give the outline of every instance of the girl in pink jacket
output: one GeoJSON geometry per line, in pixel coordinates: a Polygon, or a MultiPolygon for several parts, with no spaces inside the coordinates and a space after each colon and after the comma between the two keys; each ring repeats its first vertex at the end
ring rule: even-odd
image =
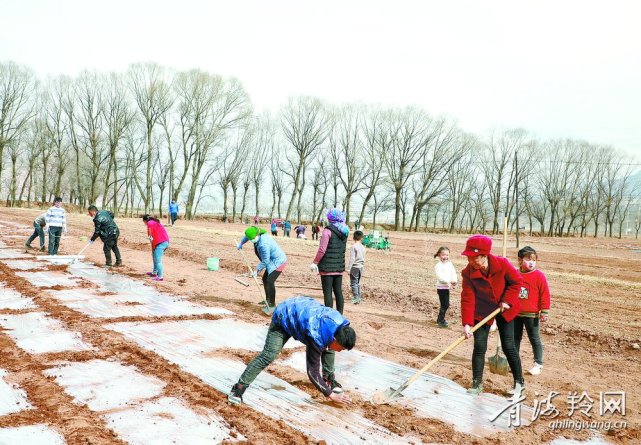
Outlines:
{"type": "Polygon", "coordinates": [[[151,243],[153,262],[153,271],[146,274],[156,281],[163,281],[164,277],[164,272],[162,262],[162,257],[169,244],[169,238],[165,229],[158,219],[145,213],[142,218],[147,228],[148,237],[151,243]]]}

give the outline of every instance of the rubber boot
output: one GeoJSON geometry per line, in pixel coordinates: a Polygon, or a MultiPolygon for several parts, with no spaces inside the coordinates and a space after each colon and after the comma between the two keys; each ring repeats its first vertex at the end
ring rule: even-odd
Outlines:
{"type": "Polygon", "coordinates": [[[477,379],[473,379],[471,387],[467,389],[467,393],[470,394],[477,395],[483,391],[483,388],[482,381],[477,379]]]}

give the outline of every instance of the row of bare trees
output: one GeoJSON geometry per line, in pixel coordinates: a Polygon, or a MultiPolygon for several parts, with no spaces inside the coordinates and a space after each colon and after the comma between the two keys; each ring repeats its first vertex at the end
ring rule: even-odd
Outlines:
{"type": "Polygon", "coordinates": [[[624,220],[631,221],[640,204],[632,183],[632,163],[611,147],[572,140],[541,141],[521,129],[497,131],[483,138],[467,133],[450,119],[432,116],[417,108],[386,108],[358,105],[332,106],[312,97],[290,98],[276,115],[253,113],[249,96],[238,80],[196,70],[175,73],[157,64],[135,64],[122,74],[84,72],[75,78],[62,76],[42,82],[27,68],[8,62],[0,65],[0,192],[10,206],[33,202],[46,202],[59,195],[82,207],[94,202],[123,215],[139,211],[163,213],[170,198],[181,202],[187,220],[201,211],[221,210],[226,221],[256,215],[298,220],[318,220],[326,208],[339,205],[354,219],[375,221],[392,213],[396,230],[500,231],[505,216],[513,229],[521,225],[547,235],[621,235],[624,220]]]}

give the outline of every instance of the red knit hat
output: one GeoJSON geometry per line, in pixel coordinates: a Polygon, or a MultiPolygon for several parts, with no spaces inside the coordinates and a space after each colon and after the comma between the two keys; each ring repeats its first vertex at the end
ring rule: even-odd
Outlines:
{"type": "Polygon", "coordinates": [[[492,238],[482,235],[474,235],[467,239],[465,249],[462,253],[462,255],[470,257],[481,255],[486,255],[490,254],[491,249],[492,245],[492,238]]]}

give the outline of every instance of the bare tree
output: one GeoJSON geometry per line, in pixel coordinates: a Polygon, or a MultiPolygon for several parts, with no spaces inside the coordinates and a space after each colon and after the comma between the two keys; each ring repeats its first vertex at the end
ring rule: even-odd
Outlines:
{"type": "Polygon", "coordinates": [[[627,213],[626,198],[629,194],[628,186],[632,171],[629,161],[621,154],[609,148],[611,155],[610,159],[604,166],[604,174],[603,189],[605,201],[605,224],[604,234],[612,238],[615,218],[624,215],[624,209],[627,213]]]}
{"type": "Polygon", "coordinates": [[[223,217],[224,221],[228,222],[228,195],[229,189],[231,186],[233,195],[232,212],[232,218],[235,218],[236,210],[236,196],[238,181],[244,169],[249,149],[253,141],[253,133],[251,129],[245,128],[236,131],[224,145],[223,151],[220,158],[217,162],[218,168],[218,182],[223,192],[223,217]]]}
{"type": "Polygon", "coordinates": [[[0,63],[0,183],[1,183],[4,161],[4,153],[6,148],[11,145],[14,150],[18,150],[16,140],[35,113],[30,95],[36,88],[36,81],[34,75],[28,68],[17,65],[12,62],[0,63]]]}
{"type": "Polygon", "coordinates": [[[372,227],[376,229],[376,224],[377,216],[379,212],[389,210],[395,207],[395,191],[388,186],[386,186],[378,194],[374,194],[370,203],[369,208],[372,213],[372,227]]]}
{"type": "Polygon", "coordinates": [[[204,166],[214,159],[214,148],[221,145],[227,131],[242,126],[251,114],[251,107],[247,93],[236,79],[225,80],[220,76],[195,70],[185,73],[180,73],[177,77],[177,85],[179,101],[179,111],[182,130],[183,167],[184,171],[181,179],[174,189],[176,196],[179,192],[189,170],[191,177],[191,184],[187,196],[185,217],[190,220],[200,177],[204,166]]]}
{"type": "Polygon", "coordinates": [[[290,99],[282,112],[281,123],[284,135],[294,148],[296,157],[288,161],[289,169],[285,172],[293,180],[293,190],[285,218],[290,219],[296,199],[300,184],[309,159],[313,152],[327,139],[328,129],[328,117],[320,100],[309,97],[299,97],[294,99],[290,99]]]}
{"type": "Polygon", "coordinates": [[[361,209],[358,220],[362,222],[364,219],[366,209],[380,184],[385,178],[385,171],[384,167],[386,154],[391,145],[393,135],[391,129],[390,113],[384,113],[378,110],[376,110],[368,114],[367,118],[362,121],[364,142],[363,155],[364,170],[363,179],[363,189],[365,192],[361,209]]]}
{"type": "MultiPolygon", "coordinates": [[[[456,224],[457,219],[464,210],[464,203],[471,197],[471,190],[474,185],[470,180],[474,167],[474,157],[475,147],[480,143],[473,135],[466,134],[461,136],[461,144],[468,149],[464,150],[460,157],[451,164],[446,175],[447,189],[447,199],[446,201],[449,205],[450,220],[448,229],[449,233],[452,233],[458,228],[456,224]]],[[[460,227],[463,227],[461,222],[460,227]]]]}
{"type": "Polygon", "coordinates": [[[55,173],[55,182],[53,188],[53,192],[54,196],[61,196],[62,192],[62,182],[69,163],[69,146],[66,140],[67,128],[67,121],[65,117],[64,107],[64,103],[71,85],[71,79],[67,77],[61,76],[50,81],[45,91],[46,97],[44,101],[45,127],[48,141],[42,157],[43,173],[43,179],[41,195],[41,202],[47,201],[47,173],[55,173]],[[53,156],[55,168],[50,169],[49,160],[49,156],[53,156]]]}
{"type": "Polygon", "coordinates": [[[395,230],[401,230],[402,193],[407,192],[405,187],[409,179],[419,170],[421,161],[429,140],[429,131],[430,119],[428,115],[422,111],[414,108],[407,108],[401,111],[390,111],[389,119],[391,126],[391,139],[385,162],[388,178],[393,186],[395,193],[395,230]]]}
{"type": "Polygon", "coordinates": [[[342,205],[348,220],[350,219],[350,205],[352,196],[364,187],[363,179],[370,172],[364,160],[363,122],[365,118],[365,111],[362,107],[344,106],[338,110],[333,131],[330,135],[330,151],[336,173],[335,177],[339,179],[345,193],[342,205]]]}
{"type": "Polygon", "coordinates": [[[23,127],[23,128],[19,135],[12,138],[11,143],[7,145],[6,149],[10,161],[11,169],[11,176],[9,184],[8,193],[6,200],[7,206],[12,207],[16,205],[16,201],[17,183],[19,171],[18,164],[21,160],[22,155],[26,150],[26,134],[27,127],[23,127]]]}
{"type": "Polygon", "coordinates": [[[256,125],[257,127],[256,132],[255,149],[250,160],[250,168],[248,173],[254,186],[255,208],[255,215],[260,216],[260,191],[262,187],[266,187],[268,176],[267,167],[268,169],[268,160],[274,149],[276,127],[274,122],[268,114],[264,114],[258,118],[256,125]]]}
{"type": "Polygon", "coordinates": [[[119,74],[111,73],[104,83],[105,87],[103,112],[106,129],[106,141],[108,150],[107,159],[107,169],[104,180],[102,207],[106,207],[107,202],[111,202],[112,211],[117,215],[118,203],[117,196],[119,180],[118,175],[119,168],[118,161],[118,155],[121,142],[124,138],[125,134],[132,124],[134,117],[134,113],[131,109],[127,98],[124,80],[119,74]],[[108,199],[109,191],[111,186],[111,198],[108,199]]]}
{"type": "Polygon", "coordinates": [[[129,76],[135,100],[145,131],[147,147],[145,177],[145,184],[141,191],[145,212],[148,212],[152,202],[152,170],[154,155],[156,150],[152,143],[152,136],[154,128],[164,114],[171,108],[173,100],[167,72],[164,68],[156,64],[148,63],[146,64],[134,64],[129,69],[129,76]]]}
{"type": "Polygon", "coordinates": [[[418,232],[419,218],[423,208],[427,203],[443,194],[446,190],[448,173],[454,164],[473,148],[472,141],[459,131],[454,123],[448,122],[444,119],[440,119],[433,122],[426,135],[427,143],[426,149],[422,157],[422,166],[418,173],[418,187],[414,202],[413,211],[410,223],[410,230],[412,226],[418,232]]]}
{"type": "Polygon", "coordinates": [[[281,217],[281,203],[284,190],[284,177],[280,165],[281,163],[282,151],[277,144],[272,146],[270,161],[271,182],[272,188],[272,208],[270,214],[270,219],[273,218],[275,208],[277,209],[277,213],[279,220],[281,217]]]}
{"type": "Polygon", "coordinates": [[[314,166],[311,170],[312,203],[312,211],[311,215],[312,223],[320,220],[322,213],[326,206],[326,194],[329,183],[326,171],[325,170],[325,164],[321,162],[316,162],[314,166]]]}
{"type": "Polygon", "coordinates": [[[24,176],[20,194],[18,198],[18,202],[22,203],[25,189],[27,186],[27,201],[30,202],[31,193],[34,183],[34,177],[38,171],[42,172],[40,179],[43,183],[47,180],[45,173],[47,170],[46,164],[42,169],[37,169],[37,162],[43,155],[47,149],[48,145],[47,137],[44,123],[41,112],[39,117],[32,120],[28,126],[28,132],[25,134],[26,150],[27,157],[26,162],[26,173],[24,176]]]}

